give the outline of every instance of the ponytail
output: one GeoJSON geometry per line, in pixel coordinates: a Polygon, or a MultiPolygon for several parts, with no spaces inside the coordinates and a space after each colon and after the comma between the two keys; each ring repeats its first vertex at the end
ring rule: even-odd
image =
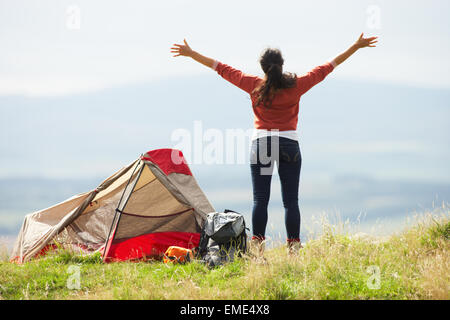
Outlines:
{"type": "Polygon", "coordinates": [[[277,64],[271,64],[268,70],[267,76],[268,74],[267,80],[271,85],[272,86],[276,87],[280,87],[283,79],[282,66],[277,64]]]}
{"type": "Polygon", "coordinates": [[[258,97],[256,101],[255,107],[262,104],[266,107],[270,107],[275,93],[280,89],[289,88],[295,86],[296,80],[296,75],[288,74],[284,74],[282,67],[284,61],[279,50],[270,48],[265,50],[260,59],[261,66],[266,75],[266,80],[257,88],[252,92],[258,97]]]}

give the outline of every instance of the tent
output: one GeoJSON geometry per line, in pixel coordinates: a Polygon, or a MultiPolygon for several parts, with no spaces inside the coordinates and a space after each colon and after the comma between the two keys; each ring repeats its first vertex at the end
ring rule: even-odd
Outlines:
{"type": "Polygon", "coordinates": [[[105,180],[94,190],[71,197],[65,201],[48,208],[28,214],[25,218],[12,252],[12,261],[22,263],[41,255],[58,245],[74,247],[86,253],[101,251],[104,262],[161,256],[169,246],[175,245],[190,248],[198,246],[201,229],[208,213],[215,211],[195,179],[181,151],[173,149],[157,149],[146,153],[129,165],[123,168],[105,180]]]}

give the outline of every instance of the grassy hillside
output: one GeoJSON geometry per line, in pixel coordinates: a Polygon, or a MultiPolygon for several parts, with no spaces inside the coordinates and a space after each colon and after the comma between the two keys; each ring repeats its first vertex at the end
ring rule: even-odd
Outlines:
{"type": "Polygon", "coordinates": [[[197,262],[184,265],[166,265],[160,262],[131,262],[102,264],[100,256],[83,257],[63,251],[19,266],[5,261],[0,262],[0,299],[7,299],[450,299],[450,255],[450,221],[447,216],[437,219],[431,219],[399,234],[383,240],[369,237],[356,237],[336,232],[327,226],[320,237],[311,241],[294,257],[288,255],[282,246],[266,251],[267,264],[248,258],[238,259],[233,263],[211,270],[197,262]],[[73,270],[80,270],[80,288],[69,289],[72,277],[77,274],[73,270]]]}

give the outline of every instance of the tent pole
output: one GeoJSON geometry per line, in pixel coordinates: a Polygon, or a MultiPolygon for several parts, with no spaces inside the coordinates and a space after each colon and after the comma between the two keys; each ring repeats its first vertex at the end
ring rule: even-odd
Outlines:
{"type": "Polygon", "coordinates": [[[139,160],[134,168],[129,180],[128,180],[126,185],[123,191],[120,199],[117,206],[111,226],[109,231],[108,236],[105,243],[103,255],[103,258],[105,258],[106,251],[113,227],[116,223],[115,224],[116,220],[119,210],[118,210],[123,199],[125,192],[127,189],[130,182],[131,181],[138,166],[141,162],[139,160]]]}

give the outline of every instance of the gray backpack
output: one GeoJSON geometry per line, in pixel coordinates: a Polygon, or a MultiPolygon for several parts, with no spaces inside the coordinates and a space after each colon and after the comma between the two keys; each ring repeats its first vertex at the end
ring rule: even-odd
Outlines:
{"type": "Polygon", "coordinates": [[[234,256],[240,256],[247,251],[247,238],[245,222],[243,215],[234,211],[226,210],[223,212],[217,212],[209,213],[202,229],[199,246],[197,253],[202,262],[206,263],[209,267],[213,267],[221,265],[229,261],[234,261],[234,256]]]}

